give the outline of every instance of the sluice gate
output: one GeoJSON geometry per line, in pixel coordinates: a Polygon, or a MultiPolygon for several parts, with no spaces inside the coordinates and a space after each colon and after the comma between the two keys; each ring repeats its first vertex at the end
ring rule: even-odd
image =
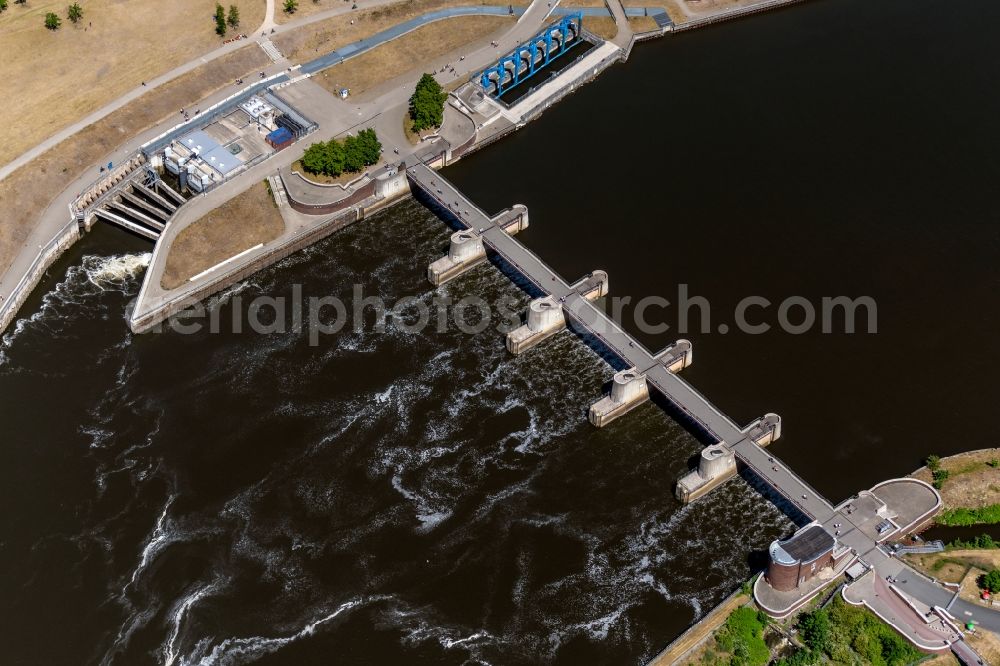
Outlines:
{"type": "Polygon", "coordinates": [[[509,53],[498,60],[496,64],[482,71],[475,78],[486,93],[497,98],[542,70],[554,60],[567,52],[582,36],[582,13],[578,12],[564,17],[545,28],[533,37],[519,45],[509,53]]]}

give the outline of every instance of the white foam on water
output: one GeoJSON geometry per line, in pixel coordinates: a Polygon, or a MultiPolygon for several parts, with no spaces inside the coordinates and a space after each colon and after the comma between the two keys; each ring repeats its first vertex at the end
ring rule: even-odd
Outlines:
{"type": "Polygon", "coordinates": [[[167,527],[167,518],[169,509],[177,497],[177,494],[171,494],[166,501],[147,542],[141,553],[139,562],[132,574],[129,584],[135,584],[138,577],[146,568],[152,560],[172,542],[172,535],[167,527]]]}
{"type": "Polygon", "coordinates": [[[153,253],[117,255],[109,257],[100,258],[84,256],[82,266],[89,281],[96,286],[106,288],[113,285],[117,287],[129,278],[134,278],[148,267],[153,253]]]}
{"type": "Polygon", "coordinates": [[[431,502],[419,494],[409,490],[403,486],[401,478],[398,473],[392,476],[391,482],[394,489],[415,506],[415,515],[421,524],[417,532],[428,532],[452,515],[452,510],[434,508],[431,502]]]}
{"type": "Polygon", "coordinates": [[[222,588],[225,581],[218,579],[210,583],[198,588],[175,605],[172,614],[170,636],[162,647],[161,652],[164,666],[173,666],[179,657],[179,642],[182,625],[191,608],[205,597],[215,594],[222,588]]]}
{"type": "Polygon", "coordinates": [[[325,625],[345,613],[359,607],[391,598],[386,596],[374,596],[354,599],[343,603],[330,613],[309,622],[294,634],[281,637],[263,637],[259,636],[235,638],[226,638],[212,646],[210,641],[203,639],[197,642],[194,652],[181,660],[181,666],[233,666],[250,662],[277,651],[289,644],[312,636],[325,625]],[[212,650],[207,654],[204,653],[210,645],[212,650]]]}
{"type": "Polygon", "coordinates": [[[127,296],[138,292],[139,284],[136,279],[149,265],[151,253],[114,255],[104,257],[91,255],[83,256],[79,265],[70,266],[62,280],[43,296],[40,308],[28,316],[19,318],[0,340],[0,366],[9,362],[9,356],[5,353],[24,332],[33,328],[48,326],[65,326],[68,322],[60,322],[68,306],[83,306],[76,308],[85,311],[93,304],[93,298],[103,292],[117,292],[127,296]]]}
{"type": "Polygon", "coordinates": [[[126,623],[119,631],[111,647],[102,658],[101,662],[101,666],[111,666],[115,661],[116,656],[124,649],[134,632],[139,628],[144,626],[156,615],[159,610],[159,605],[155,603],[148,603],[144,608],[130,616],[129,620],[126,623]]]}

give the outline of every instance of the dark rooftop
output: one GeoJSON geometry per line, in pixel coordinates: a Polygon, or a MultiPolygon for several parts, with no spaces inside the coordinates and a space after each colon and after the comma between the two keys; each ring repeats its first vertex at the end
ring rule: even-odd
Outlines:
{"type": "Polygon", "coordinates": [[[770,549],[771,557],[783,563],[790,564],[796,562],[808,562],[814,560],[833,549],[835,542],[834,538],[826,529],[819,525],[811,525],[784,541],[775,541],[770,549]]]}

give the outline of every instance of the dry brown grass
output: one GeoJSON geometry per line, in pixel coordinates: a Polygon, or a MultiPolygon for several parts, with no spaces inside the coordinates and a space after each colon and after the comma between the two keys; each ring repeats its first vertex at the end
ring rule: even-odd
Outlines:
{"type": "Polygon", "coordinates": [[[335,95],[339,89],[347,87],[356,96],[409,71],[417,64],[434,59],[479,39],[488,39],[493,33],[508,29],[516,20],[511,17],[483,16],[463,16],[434,22],[324,71],[312,79],[335,95]]]}
{"type": "Polygon", "coordinates": [[[950,652],[948,653],[938,654],[925,661],[920,662],[922,666],[961,666],[957,659],[950,652]]]}
{"type": "Polygon", "coordinates": [[[648,6],[653,7],[661,7],[665,9],[672,21],[676,24],[682,23],[690,19],[690,16],[681,8],[680,3],[684,0],[652,0],[646,4],[638,4],[634,2],[625,3],[625,7],[644,7],[648,6]]]}
{"type": "MultiPolygon", "coordinates": [[[[903,559],[910,565],[930,576],[944,582],[953,583],[960,583],[964,580],[971,569],[977,569],[979,573],[1000,567],[1000,549],[963,549],[931,554],[916,554],[904,555],[903,559]]],[[[974,584],[975,578],[970,579],[974,584]]]]}
{"type": "Polygon", "coordinates": [[[585,16],[583,20],[583,27],[600,38],[607,40],[613,39],[617,33],[617,27],[613,17],[601,17],[585,16]]]}
{"type": "MultiPolygon", "coordinates": [[[[309,60],[356,41],[367,38],[387,28],[426,13],[448,7],[478,4],[490,5],[496,2],[480,0],[404,0],[400,2],[370,9],[363,9],[307,25],[276,36],[274,41],[284,55],[294,62],[301,62],[309,60]],[[353,18],[354,26],[350,23],[353,18]]],[[[506,4],[522,5],[523,1],[506,4]]]]}
{"type": "Polygon", "coordinates": [[[191,277],[245,250],[278,237],[284,231],[284,222],[276,205],[265,184],[261,182],[253,185],[250,189],[228,201],[180,231],[170,246],[160,285],[165,289],[173,289],[186,282],[191,277]]]}
{"type": "Polygon", "coordinates": [[[343,6],[345,0],[299,0],[298,7],[294,13],[288,13],[283,10],[284,4],[283,0],[275,0],[275,23],[280,24],[305,17],[324,11],[337,8],[343,6]]]}
{"type": "MultiPolygon", "coordinates": [[[[168,2],[149,0],[88,0],[82,3],[85,16],[77,26],[65,19],[67,0],[32,0],[26,5],[11,4],[0,16],[0,43],[3,47],[4,68],[1,91],[4,102],[4,121],[0,127],[0,164],[5,164],[26,150],[142,83],[219,46],[224,41],[213,32],[212,4],[206,0],[172,0],[168,2]],[[64,22],[60,30],[50,31],[43,27],[44,14],[51,11],[60,15],[64,22]]],[[[241,31],[249,33],[263,21],[265,0],[226,0],[225,5],[236,4],[241,10],[241,31]]]]}
{"type": "Polygon", "coordinates": [[[643,16],[639,17],[629,17],[628,20],[630,27],[634,33],[639,33],[656,30],[660,30],[654,19],[648,16],[643,16]]]}
{"type": "Polygon", "coordinates": [[[980,595],[979,580],[981,576],[985,575],[987,571],[978,567],[972,566],[968,570],[961,582],[960,593],[960,597],[968,601],[975,603],[980,602],[980,595]]]}
{"type": "MultiPolygon", "coordinates": [[[[976,508],[1000,503],[1000,466],[996,468],[990,467],[987,463],[1000,459],[1000,449],[993,448],[964,453],[944,458],[940,462],[942,468],[948,470],[950,475],[940,491],[945,509],[961,507],[976,508]]],[[[928,482],[932,480],[930,471],[925,467],[914,472],[911,476],[928,482]]]]}
{"type": "Polygon", "coordinates": [[[200,67],[152,91],[114,112],[100,122],[88,127],[41,155],[0,182],[0,204],[4,217],[0,230],[0,271],[6,270],[16,253],[23,245],[44,209],[68,184],[89,168],[97,179],[96,162],[115,148],[141,132],[178,113],[178,109],[202,98],[239,77],[258,69],[270,60],[257,45],[252,44],[200,67]]]}
{"type": "MultiPolygon", "coordinates": [[[[696,18],[702,18],[737,8],[758,4],[763,0],[652,0],[651,5],[663,7],[675,24],[680,24],[696,18]]],[[[632,4],[628,6],[636,6],[632,4]]]]}
{"type": "Polygon", "coordinates": [[[977,629],[976,633],[966,634],[966,639],[970,646],[977,651],[987,664],[1000,664],[1000,639],[995,633],[981,629],[977,629]]]}

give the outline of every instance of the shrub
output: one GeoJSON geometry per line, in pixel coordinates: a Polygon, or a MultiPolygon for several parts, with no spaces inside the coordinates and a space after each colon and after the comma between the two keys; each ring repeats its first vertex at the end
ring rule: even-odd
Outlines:
{"type": "Polygon", "coordinates": [[[932,484],[934,488],[940,490],[950,475],[948,470],[939,468],[932,471],[933,482],[932,484]]]}
{"type": "Polygon", "coordinates": [[[735,666],[762,666],[770,661],[770,652],[763,638],[763,631],[768,621],[764,614],[749,607],[741,607],[732,612],[717,636],[717,642],[720,648],[732,654],[731,664],[735,666]]]}
{"type": "Polygon", "coordinates": [[[819,662],[820,654],[807,649],[798,650],[788,658],[784,658],[776,662],[776,666],[810,666],[819,662]]]}
{"type": "Polygon", "coordinates": [[[83,17],[83,11],[81,7],[78,3],[74,3],[68,7],[67,14],[68,19],[75,24],[83,17]]]}
{"type": "Polygon", "coordinates": [[[929,470],[934,471],[940,468],[940,460],[939,456],[931,454],[925,459],[925,463],[929,470]]]}
{"type": "Polygon", "coordinates": [[[50,30],[54,31],[58,29],[61,25],[61,20],[55,13],[49,12],[45,15],[44,23],[45,27],[50,30]]]}
{"type": "Polygon", "coordinates": [[[972,509],[961,507],[944,511],[936,519],[939,524],[950,526],[966,526],[978,524],[995,524],[1000,523],[1000,504],[995,504],[984,507],[972,509]]]}
{"type": "Polygon", "coordinates": [[[996,593],[1000,592],[1000,569],[994,569],[981,577],[980,583],[983,588],[988,590],[992,593],[996,593]]]}
{"type": "Polygon", "coordinates": [[[285,0],[283,4],[283,9],[285,13],[291,14],[295,12],[298,8],[298,4],[297,0],[285,0]]]}
{"type": "Polygon", "coordinates": [[[982,534],[968,541],[958,539],[954,540],[946,546],[950,549],[989,549],[1000,548],[1000,542],[995,541],[992,537],[986,534],[982,534]]]}

